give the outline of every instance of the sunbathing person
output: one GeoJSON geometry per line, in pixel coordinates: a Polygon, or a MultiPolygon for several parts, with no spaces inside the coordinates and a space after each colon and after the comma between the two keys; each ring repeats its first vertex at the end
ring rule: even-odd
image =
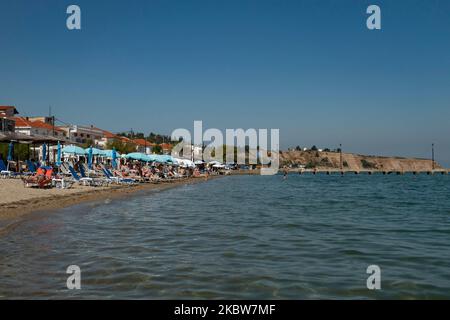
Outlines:
{"type": "Polygon", "coordinates": [[[43,188],[48,186],[52,184],[52,179],[53,169],[51,168],[47,169],[40,167],[39,169],[38,167],[36,174],[32,176],[24,178],[22,178],[25,187],[33,187],[38,186],[36,187],[43,188]]]}

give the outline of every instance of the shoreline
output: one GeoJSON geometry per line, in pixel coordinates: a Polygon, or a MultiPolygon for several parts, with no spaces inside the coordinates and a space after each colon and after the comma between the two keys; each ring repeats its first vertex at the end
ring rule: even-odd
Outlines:
{"type": "MultiPolygon", "coordinates": [[[[171,182],[149,183],[143,183],[135,185],[100,187],[85,187],[73,192],[62,194],[53,194],[31,197],[27,199],[21,199],[16,201],[4,202],[0,202],[0,229],[4,228],[1,224],[30,215],[35,212],[48,210],[50,211],[64,208],[83,203],[92,202],[109,199],[119,199],[143,191],[161,191],[188,184],[193,184],[210,181],[224,176],[219,175],[217,176],[211,176],[206,179],[204,177],[188,178],[171,182]]],[[[25,192],[30,189],[21,186],[25,192]]],[[[14,184],[21,183],[18,180],[11,183],[14,184]]]]}

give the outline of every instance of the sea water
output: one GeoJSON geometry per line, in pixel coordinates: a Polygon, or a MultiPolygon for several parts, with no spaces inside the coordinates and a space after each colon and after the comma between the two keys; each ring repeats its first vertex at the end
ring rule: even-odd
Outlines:
{"type": "Polygon", "coordinates": [[[231,176],[192,185],[188,184],[160,192],[145,192],[126,198],[88,203],[55,211],[35,213],[16,223],[0,236],[0,298],[33,298],[216,299],[379,299],[450,298],[450,176],[404,175],[290,175],[285,179],[278,176],[231,176]],[[81,289],[69,290],[65,284],[69,275],[65,272],[70,265],[80,266],[81,274],[81,289]],[[380,267],[381,290],[369,290],[366,283],[369,276],[366,271],[371,264],[380,267]]]}

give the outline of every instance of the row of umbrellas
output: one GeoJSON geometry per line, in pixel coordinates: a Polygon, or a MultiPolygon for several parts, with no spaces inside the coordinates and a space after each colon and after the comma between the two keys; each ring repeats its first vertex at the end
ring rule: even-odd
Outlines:
{"type": "MultiPolygon", "coordinates": [[[[61,158],[62,154],[77,155],[87,156],[88,160],[88,167],[92,170],[93,156],[97,156],[109,158],[111,159],[111,163],[113,167],[117,166],[116,160],[120,157],[123,158],[148,162],[170,163],[186,167],[195,167],[195,165],[203,163],[203,161],[198,161],[194,162],[190,160],[174,158],[169,155],[161,155],[151,154],[151,155],[135,152],[124,155],[120,155],[115,149],[109,150],[102,150],[92,147],[84,149],[73,145],[62,148],[58,141],[56,165],[61,166],[61,158]]],[[[8,148],[8,161],[13,161],[13,153],[14,147],[11,141],[8,148]]],[[[47,145],[43,144],[42,149],[43,159],[44,163],[47,159],[47,145]]],[[[209,163],[215,166],[221,165],[221,163],[216,161],[209,163]]]]}
{"type": "MultiPolygon", "coordinates": [[[[90,169],[92,165],[93,156],[105,157],[112,159],[112,164],[115,168],[117,158],[123,158],[148,162],[174,163],[173,158],[169,155],[159,155],[153,154],[149,155],[142,153],[137,152],[121,155],[115,149],[111,150],[102,150],[92,147],[84,149],[80,147],[71,145],[66,147],[61,150],[62,153],[72,155],[78,155],[87,156],[88,160],[88,165],[90,169]]],[[[58,144],[58,155],[60,148],[58,144]]]]}

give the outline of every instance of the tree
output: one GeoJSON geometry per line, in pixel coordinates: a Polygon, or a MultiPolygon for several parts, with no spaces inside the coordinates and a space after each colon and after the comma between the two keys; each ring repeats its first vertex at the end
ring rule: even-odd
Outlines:
{"type": "Polygon", "coordinates": [[[311,148],[312,151],[317,151],[318,149],[314,144],[311,148]]]}
{"type": "Polygon", "coordinates": [[[120,153],[128,154],[127,153],[135,152],[136,151],[136,147],[135,145],[131,143],[127,143],[117,139],[116,139],[107,143],[106,146],[107,149],[111,149],[116,148],[114,149],[120,153]]]}
{"type": "Polygon", "coordinates": [[[83,143],[81,147],[85,149],[95,145],[93,140],[91,139],[87,139],[85,143],[83,143]]]}
{"type": "Polygon", "coordinates": [[[153,153],[160,154],[162,154],[162,147],[160,145],[156,145],[152,148],[153,152],[153,153]]]}

